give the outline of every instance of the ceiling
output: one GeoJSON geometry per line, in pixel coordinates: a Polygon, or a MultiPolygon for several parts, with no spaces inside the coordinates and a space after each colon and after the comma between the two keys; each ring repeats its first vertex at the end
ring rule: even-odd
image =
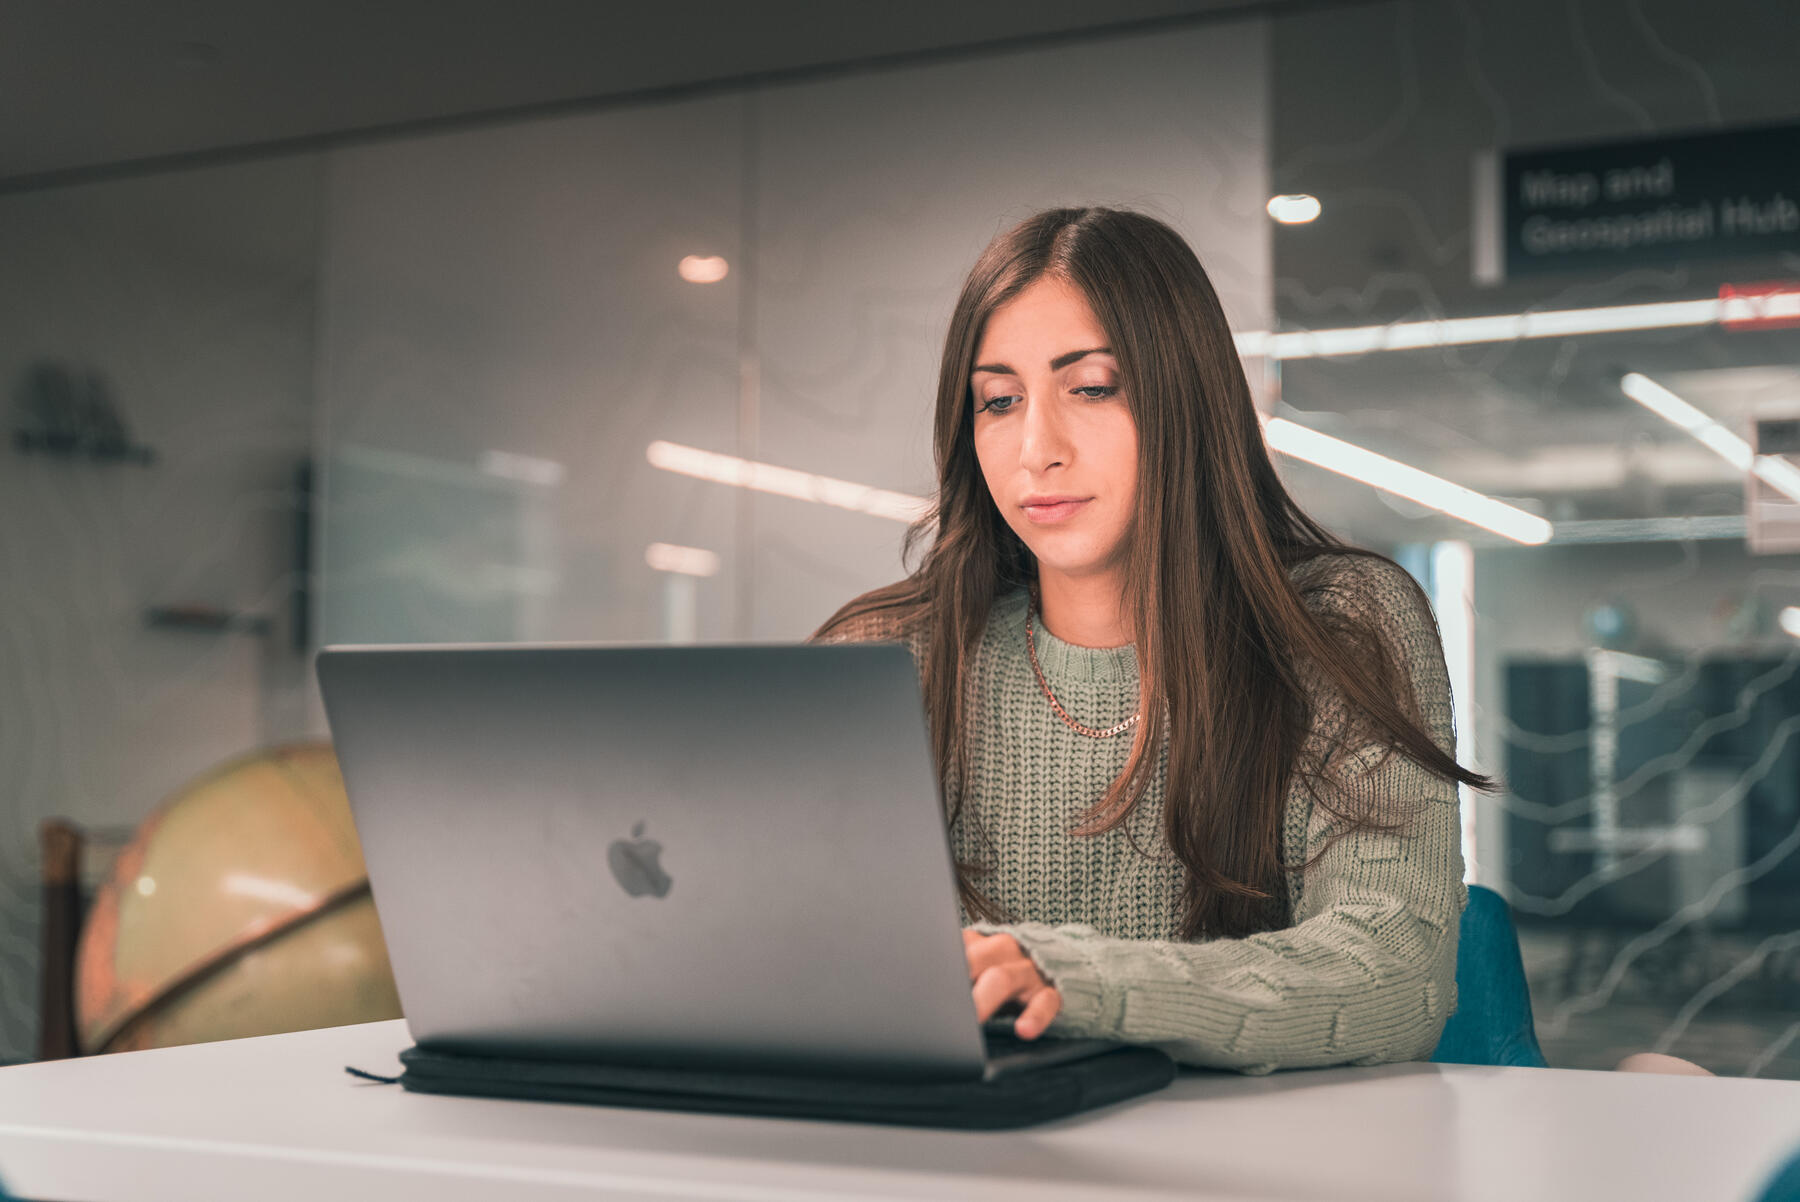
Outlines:
{"type": "Polygon", "coordinates": [[[510,115],[717,84],[1017,45],[1108,30],[1126,32],[1253,12],[1308,11],[1331,6],[1334,0],[914,0],[902,5],[839,0],[663,0],[652,4],[567,0],[534,0],[526,6],[485,0],[304,0],[173,0],[152,4],[118,0],[0,0],[0,191],[45,186],[110,166],[247,147],[339,140],[359,132],[393,132],[476,115],[510,115]]]}

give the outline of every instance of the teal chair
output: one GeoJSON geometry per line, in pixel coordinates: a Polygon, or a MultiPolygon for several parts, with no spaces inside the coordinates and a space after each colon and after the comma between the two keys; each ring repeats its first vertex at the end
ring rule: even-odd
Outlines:
{"type": "Polygon", "coordinates": [[[1754,1202],[1800,1202],[1800,1151],[1797,1151],[1776,1173],[1756,1196],[1754,1202]]]}
{"type": "Polygon", "coordinates": [[[1431,1058],[1431,1062],[1502,1066],[1547,1067],[1538,1043],[1516,930],[1503,897],[1489,888],[1472,884],[1460,925],[1456,977],[1458,1003],[1431,1058]]]}

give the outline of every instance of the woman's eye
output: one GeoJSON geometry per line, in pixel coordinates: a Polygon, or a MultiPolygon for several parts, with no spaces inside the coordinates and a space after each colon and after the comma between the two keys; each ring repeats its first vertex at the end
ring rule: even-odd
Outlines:
{"type": "MultiPolygon", "coordinates": [[[[1004,413],[1015,407],[1020,397],[1009,395],[990,398],[978,408],[977,412],[987,412],[1004,413]]],[[[1117,386],[1091,385],[1070,390],[1075,394],[1083,396],[1091,400],[1100,400],[1109,398],[1117,394],[1119,390],[1117,386]]]]}

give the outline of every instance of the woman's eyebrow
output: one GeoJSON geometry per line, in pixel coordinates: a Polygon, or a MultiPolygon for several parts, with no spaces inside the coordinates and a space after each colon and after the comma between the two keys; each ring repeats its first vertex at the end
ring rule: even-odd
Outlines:
{"type": "MultiPolygon", "coordinates": [[[[1098,353],[1111,353],[1110,347],[1097,347],[1069,352],[1052,359],[1049,364],[1051,371],[1059,370],[1088,355],[1098,353]]],[[[970,374],[986,372],[1001,374],[1018,374],[1010,366],[1000,363],[976,365],[970,374]]]]}

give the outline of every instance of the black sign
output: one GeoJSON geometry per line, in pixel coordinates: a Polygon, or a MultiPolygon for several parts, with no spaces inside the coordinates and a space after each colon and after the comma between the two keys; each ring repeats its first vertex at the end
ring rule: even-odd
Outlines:
{"type": "Polygon", "coordinates": [[[1504,158],[1502,210],[1507,274],[1515,276],[1555,271],[1606,271],[1723,259],[1774,259],[1783,253],[1800,254],[1800,124],[1508,154],[1504,158]]]}

